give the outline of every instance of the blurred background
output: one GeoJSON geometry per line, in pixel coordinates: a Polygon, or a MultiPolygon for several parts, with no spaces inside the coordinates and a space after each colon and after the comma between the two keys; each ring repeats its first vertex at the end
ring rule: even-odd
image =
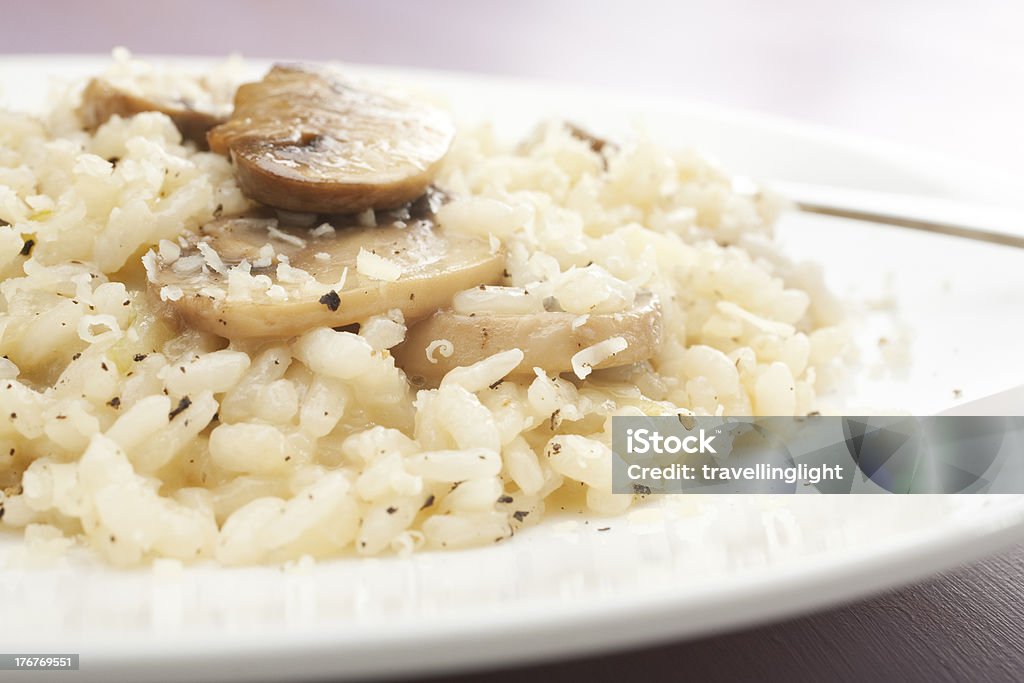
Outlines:
{"type": "Polygon", "coordinates": [[[870,0],[827,2],[809,0],[668,2],[664,0],[520,0],[504,3],[467,0],[218,0],[178,0],[166,3],[113,0],[0,0],[4,53],[103,53],[120,44],[139,54],[192,54],[319,59],[479,72],[595,85],[630,92],[659,93],[755,110],[848,129],[1024,175],[1024,2],[1013,0],[870,0]]]}

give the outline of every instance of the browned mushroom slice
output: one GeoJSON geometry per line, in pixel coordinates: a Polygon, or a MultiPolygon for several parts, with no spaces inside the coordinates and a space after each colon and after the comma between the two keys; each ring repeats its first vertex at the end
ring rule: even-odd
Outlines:
{"type": "Polygon", "coordinates": [[[232,156],[238,183],[245,195],[274,207],[300,212],[345,213],[399,206],[420,196],[433,179],[455,135],[451,118],[436,108],[360,88],[328,70],[314,67],[277,65],[259,82],[242,85],[236,93],[234,114],[229,122],[212,130],[208,137],[212,150],[232,156]]]}
{"type": "Polygon", "coordinates": [[[633,306],[624,312],[581,316],[559,311],[545,311],[516,315],[462,314],[447,310],[440,311],[409,329],[405,341],[393,350],[398,365],[412,378],[437,379],[456,367],[467,366],[497,353],[517,348],[523,351],[525,357],[511,374],[531,374],[536,366],[551,374],[573,371],[584,378],[591,370],[627,365],[649,358],[656,352],[661,340],[661,311],[656,295],[645,292],[638,295],[633,306]]]}
{"type": "Polygon", "coordinates": [[[151,289],[192,326],[227,338],[289,337],[319,326],[343,327],[398,308],[407,321],[417,320],[448,304],[455,293],[480,283],[500,282],[505,254],[482,239],[444,234],[428,219],[401,221],[371,227],[323,225],[314,229],[280,226],[275,218],[252,216],[221,219],[208,224],[180,250],[169,242],[145,258],[151,289]]]}
{"type": "Polygon", "coordinates": [[[143,95],[118,86],[102,78],[93,78],[83,91],[81,104],[78,110],[79,116],[86,128],[93,130],[115,115],[127,118],[146,111],[154,111],[166,114],[174,123],[185,139],[193,141],[202,149],[207,149],[207,132],[212,128],[226,121],[230,112],[230,106],[201,105],[184,99],[152,94],[143,95]]]}

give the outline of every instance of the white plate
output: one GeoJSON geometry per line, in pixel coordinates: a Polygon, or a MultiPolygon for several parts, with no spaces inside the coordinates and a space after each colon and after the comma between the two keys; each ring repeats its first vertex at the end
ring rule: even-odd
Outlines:
{"type": "MultiPolygon", "coordinates": [[[[342,677],[436,672],[479,665],[515,664],[706,634],[822,607],[926,576],[1024,537],[1024,496],[729,497],[672,497],[616,519],[554,518],[497,546],[467,551],[327,562],[305,569],[192,567],[179,573],[110,570],[76,554],[54,569],[0,572],[0,649],[9,652],[80,652],[83,680],[282,680],[318,675],[342,677]]],[[[903,323],[894,327],[893,316],[865,310],[864,358],[855,389],[866,404],[931,412],[950,407],[956,389],[969,399],[1024,380],[1022,363],[1009,364],[1024,333],[1024,318],[1014,308],[1024,287],[1024,254],[1012,250],[877,228],[795,217],[786,219],[779,232],[789,251],[824,263],[832,286],[858,298],[893,295],[903,323]],[[902,375],[883,368],[868,352],[879,334],[890,335],[912,361],[902,375]]],[[[731,169],[748,175],[1004,203],[1020,200],[1019,181],[842,134],[761,116],[672,101],[481,77],[363,68],[359,69],[443,93],[465,119],[492,118],[501,133],[515,136],[541,117],[561,114],[603,133],[620,136],[638,119],[654,138],[673,145],[693,144],[713,152],[731,169]]],[[[103,66],[96,58],[7,58],[0,60],[0,101],[24,107],[40,106],[47,77],[87,75],[103,66]]],[[[0,558],[17,550],[13,538],[0,539],[0,558]]]]}

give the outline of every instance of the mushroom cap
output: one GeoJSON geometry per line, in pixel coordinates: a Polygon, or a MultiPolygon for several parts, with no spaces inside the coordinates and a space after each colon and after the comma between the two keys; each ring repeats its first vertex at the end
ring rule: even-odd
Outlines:
{"type": "Polygon", "coordinates": [[[178,258],[169,262],[155,254],[149,272],[151,290],[158,295],[163,291],[170,307],[191,326],[228,338],[290,337],[316,327],[343,327],[398,308],[408,322],[420,319],[449,304],[454,293],[482,282],[500,282],[504,265],[504,253],[480,238],[444,234],[430,219],[413,219],[366,227],[338,222],[334,232],[317,236],[310,229],[278,225],[275,219],[259,215],[219,219],[205,225],[189,240],[178,258]],[[224,265],[221,273],[205,265],[200,269],[183,272],[174,265],[189,256],[203,255],[211,249],[224,265]],[[278,263],[251,266],[248,272],[231,273],[244,260],[252,264],[267,243],[288,260],[283,267],[278,263]],[[399,273],[396,279],[379,279],[361,263],[367,253],[380,258],[399,273]],[[284,289],[285,300],[271,295],[267,283],[284,289]],[[177,299],[167,297],[165,287],[181,290],[177,299]],[[243,283],[242,287],[232,287],[232,277],[243,283]],[[258,284],[247,292],[244,283],[258,284]],[[296,279],[293,269],[300,269],[303,273],[296,279]]]}
{"type": "Polygon", "coordinates": [[[409,329],[405,341],[391,350],[397,363],[410,377],[435,381],[456,367],[465,367],[500,352],[517,348],[523,351],[525,357],[510,375],[530,375],[536,366],[551,374],[573,371],[572,357],[580,351],[614,337],[621,337],[628,343],[625,349],[595,364],[594,370],[631,364],[650,358],[660,346],[662,328],[660,303],[653,293],[641,291],[632,307],[619,313],[591,314],[581,322],[581,316],[561,311],[547,311],[518,315],[465,314],[443,309],[409,329]],[[450,342],[450,355],[436,352],[428,355],[428,350],[439,340],[450,342]]]}
{"type": "Polygon", "coordinates": [[[114,115],[127,118],[146,111],[161,112],[170,118],[181,133],[184,139],[193,141],[202,149],[207,149],[207,132],[227,120],[229,112],[211,107],[201,107],[183,100],[155,95],[143,95],[132,93],[102,78],[93,78],[83,91],[78,113],[85,127],[91,130],[97,128],[114,115]]]}
{"type": "Polygon", "coordinates": [[[208,137],[212,151],[230,155],[236,169],[236,179],[245,195],[271,206],[293,211],[327,213],[356,213],[369,208],[395,208],[420,196],[431,183],[453,140],[455,129],[451,118],[439,109],[359,87],[328,69],[302,65],[276,65],[262,81],[243,85],[236,92],[234,113],[228,122],[211,130],[208,137]]]}

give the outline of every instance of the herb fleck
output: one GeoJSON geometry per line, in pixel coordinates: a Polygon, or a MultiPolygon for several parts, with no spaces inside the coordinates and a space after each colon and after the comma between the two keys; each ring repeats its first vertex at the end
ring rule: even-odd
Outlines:
{"type": "Polygon", "coordinates": [[[341,301],[339,295],[334,289],[319,298],[319,303],[325,305],[329,310],[333,312],[339,309],[341,301]]]}
{"type": "Polygon", "coordinates": [[[188,396],[183,396],[180,400],[176,408],[173,409],[169,414],[169,419],[172,420],[179,414],[186,410],[192,403],[188,396]]]}

